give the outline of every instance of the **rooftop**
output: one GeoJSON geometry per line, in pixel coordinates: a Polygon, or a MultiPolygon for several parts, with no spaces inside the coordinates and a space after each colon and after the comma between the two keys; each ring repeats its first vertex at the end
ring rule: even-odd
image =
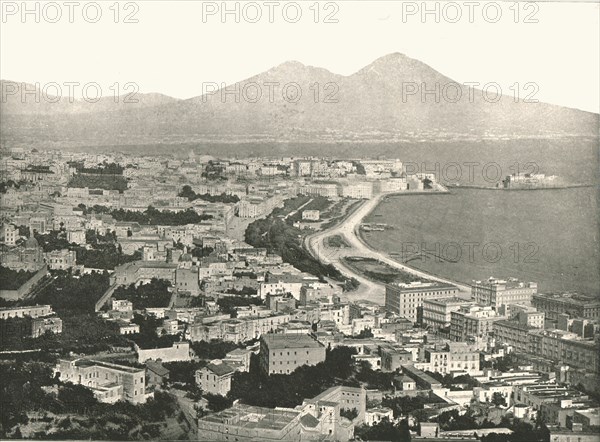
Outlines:
{"type": "Polygon", "coordinates": [[[593,296],[576,293],[565,293],[559,294],[555,293],[551,294],[546,294],[538,293],[533,295],[534,298],[552,300],[556,302],[560,302],[583,306],[592,305],[600,305],[600,299],[593,296]]]}
{"type": "Polygon", "coordinates": [[[466,299],[453,296],[454,297],[439,298],[431,299],[427,299],[422,302],[426,303],[430,303],[447,305],[452,304],[472,304],[472,301],[466,300],[466,299]]]}
{"type": "Polygon", "coordinates": [[[35,305],[31,306],[24,306],[4,307],[0,307],[0,311],[8,311],[25,310],[29,310],[35,308],[44,308],[51,309],[51,305],[35,305]]]}
{"type": "Polygon", "coordinates": [[[155,373],[160,376],[165,376],[171,372],[161,364],[160,363],[150,360],[146,362],[146,364],[147,368],[151,371],[155,373]]]}
{"type": "Polygon", "coordinates": [[[306,414],[302,416],[300,420],[301,424],[305,427],[313,428],[319,425],[319,420],[310,414],[306,414]]]}
{"type": "Polygon", "coordinates": [[[242,404],[238,404],[230,408],[207,416],[199,420],[200,424],[203,421],[212,423],[225,424],[231,429],[236,427],[248,430],[255,429],[276,430],[280,430],[284,428],[300,415],[300,411],[278,408],[274,409],[252,406],[242,404]]]}
{"type": "Polygon", "coordinates": [[[130,373],[139,373],[145,370],[142,368],[138,368],[116,364],[96,360],[88,359],[78,359],[74,362],[76,366],[87,367],[97,366],[110,369],[122,371],[130,373]]]}
{"type": "Polygon", "coordinates": [[[405,291],[416,290],[418,291],[428,289],[440,290],[443,289],[457,289],[455,285],[438,282],[427,282],[415,281],[417,282],[403,283],[393,283],[387,285],[393,288],[400,288],[405,291]]]}
{"type": "Polygon", "coordinates": [[[214,373],[219,376],[222,376],[234,373],[236,369],[234,369],[226,363],[221,362],[223,363],[216,364],[210,363],[206,366],[206,368],[214,373]]]}
{"type": "Polygon", "coordinates": [[[298,334],[266,334],[261,337],[270,350],[275,349],[298,348],[316,348],[323,347],[323,345],[308,335],[298,334]]]}
{"type": "Polygon", "coordinates": [[[527,325],[521,324],[517,321],[511,320],[499,320],[494,322],[494,325],[506,326],[507,327],[515,329],[524,330],[530,330],[535,328],[527,325]]]}
{"type": "Polygon", "coordinates": [[[472,285],[495,287],[506,289],[517,288],[536,288],[538,283],[532,282],[523,282],[516,278],[511,277],[506,279],[502,279],[491,277],[486,280],[473,280],[472,285]]]}
{"type": "Polygon", "coordinates": [[[246,349],[237,348],[226,354],[229,355],[244,355],[252,352],[252,350],[246,349]]]}

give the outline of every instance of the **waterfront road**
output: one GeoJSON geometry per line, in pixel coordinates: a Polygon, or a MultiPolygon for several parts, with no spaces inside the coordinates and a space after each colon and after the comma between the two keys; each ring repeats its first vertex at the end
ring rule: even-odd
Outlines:
{"type": "Polygon", "coordinates": [[[398,262],[385,253],[371,248],[362,240],[359,231],[360,226],[363,220],[381,201],[387,194],[383,193],[365,201],[340,223],[326,230],[309,235],[305,239],[305,246],[315,258],[326,264],[333,264],[343,274],[348,277],[355,277],[361,285],[356,292],[346,292],[345,294],[349,300],[367,299],[380,304],[384,304],[385,288],[384,284],[368,280],[343,264],[342,257],[352,256],[373,258],[385,263],[391,267],[422,278],[456,285],[460,290],[463,297],[470,293],[470,288],[465,285],[421,271],[398,262]],[[327,237],[338,235],[343,237],[349,247],[328,247],[327,237]]]}

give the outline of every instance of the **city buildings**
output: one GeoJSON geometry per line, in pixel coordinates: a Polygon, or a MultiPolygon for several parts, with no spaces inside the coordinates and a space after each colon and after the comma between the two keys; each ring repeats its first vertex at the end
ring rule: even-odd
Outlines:
{"type": "Polygon", "coordinates": [[[415,363],[415,367],[425,371],[429,371],[442,374],[465,374],[474,375],[480,373],[480,367],[479,352],[471,347],[464,343],[449,343],[439,347],[427,348],[424,349],[424,361],[415,363]]]}
{"type": "Polygon", "coordinates": [[[11,337],[23,337],[37,338],[47,333],[60,334],[63,330],[63,322],[55,313],[49,305],[41,306],[16,307],[12,308],[0,308],[0,319],[2,322],[0,325],[0,335],[3,339],[7,339],[11,337]]]}
{"type": "Polygon", "coordinates": [[[373,182],[361,182],[359,183],[353,183],[343,184],[341,187],[341,196],[346,198],[361,199],[367,199],[372,198],[373,194],[373,182]]]}
{"type": "Polygon", "coordinates": [[[495,322],[506,318],[499,315],[491,306],[471,305],[464,305],[457,310],[451,312],[450,331],[450,339],[459,342],[465,342],[469,341],[474,342],[485,342],[491,334],[495,322]]]}
{"type": "Polygon", "coordinates": [[[191,360],[192,355],[191,355],[189,342],[174,342],[171,347],[143,349],[136,344],[134,344],[135,349],[138,354],[138,362],[141,363],[151,360],[166,362],[179,361],[187,361],[191,360]]]}
{"type": "Polygon", "coordinates": [[[596,374],[600,374],[600,342],[593,338],[583,338],[575,333],[562,330],[551,330],[529,329],[529,347],[528,352],[533,355],[569,365],[570,367],[584,369],[596,374]]]}
{"type": "Polygon", "coordinates": [[[23,246],[18,246],[2,252],[0,255],[0,265],[16,271],[22,270],[26,271],[35,272],[44,267],[44,257],[43,250],[39,245],[38,241],[32,236],[24,242],[23,246]]]}
{"type": "Polygon", "coordinates": [[[136,368],[83,358],[75,358],[71,359],[59,359],[54,371],[57,378],[64,382],[79,384],[91,389],[98,400],[102,402],[114,403],[122,400],[136,404],[144,403],[147,399],[146,390],[145,368],[136,368]]]}
{"type": "Polygon", "coordinates": [[[416,322],[418,308],[422,306],[424,299],[447,297],[458,293],[458,288],[452,285],[435,282],[413,282],[407,284],[403,283],[386,285],[385,302],[385,306],[388,311],[395,313],[402,317],[416,322]]]}
{"type": "MultiPolygon", "coordinates": [[[[222,170],[227,179],[207,180],[197,168],[197,160],[127,159],[127,188],[122,192],[103,189],[79,188],[61,187],[53,197],[39,189],[26,190],[9,188],[2,199],[15,207],[3,229],[4,249],[16,269],[38,264],[41,243],[18,235],[25,227],[48,233],[58,227],[68,232],[59,236],[79,243],[97,235],[85,248],[98,254],[98,243],[111,244],[120,255],[117,262],[134,261],[104,269],[77,266],[75,248],[60,242],[60,247],[41,255],[52,275],[74,267],[82,273],[72,275],[73,282],[94,270],[110,273],[109,285],[96,306],[99,320],[111,321],[123,336],[112,336],[120,343],[139,340],[140,325],[130,322],[135,314],[145,314],[157,336],[179,336],[180,341],[162,349],[134,345],[138,361],[146,364],[146,370],[90,359],[61,359],[56,369],[61,381],[78,383],[92,390],[99,400],[112,403],[123,400],[141,404],[147,396],[146,384],[168,390],[184,364],[171,367],[167,362],[201,360],[202,369],[190,368],[197,385],[204,393],[225,396],[236,389],[237,372],[250,372],[251,360],[267,375],[277,375],[277,382],[293,382],[295,369],[325,362],[327,348],[350,347],[358,351],[348,360],[359,370],[369,366],[386,385],[368,393],[371,401],[388,394],[403,396],[438,395],[443,405],[423,408],[423,428],[428,415],[451,409],[465,411],[473,400],[489,404],[499,392],[509,407],[493,408],[492,413],[511,413],[518,419],[534,419],[537,413],[553,422],[591,427],[598,420],[587,399],[572,392],[566,384],[592,386],[599,371],[597,300],[580,295],[555,296],[538,294],[535,283],[493,279],[473,283],[471,300],[461,298],[455,286],[434,281],[386,285],[385,307],[371,301],[340,302],[347,294],[357,299],[370,293],[363,283],[353,293],[345,293],[350,284],[307,273],[311,266],[284,262],[262,231],[255,249],[244,234],[246,225],[270,213],[288,198],[308,194],[299,202],[322,196],[333,200],[326,209],[294,211],[311,225],[328,222],[359,203],[339,198],[357,199],[370,198],[376,193],[431,189],[432,174],[403,175],[398,160],[357,161],[272,159],[210,160],[212,170],[222,170]],[[140,307],[140,300],[114,299],[116,286],[147,283],[154,278],[170,281],[163,307],[140,307]],[[251,348],[237,348],[216,361],[203,354],[194,354],[190,341],[253,343],[251,348]],[[189,211],[208,219],[187,224],[149,221],[144,214],[151,203],[155,209],[153,217],[189,211]],[[460,381],[462,390],[446,388],[450,376],[472,375],[480,385],[472,389],[471,381],[460,381]],[[480,366],[481,352],[488,368],[515,363],[526,367],[503,372],[480,366]],[[200,198],[179,196],[184,179],[189,181],[200,198]],[[442,384],[426,371],[448,376],[442,384]],[[494,360],[515,352],[503,362],[494,360]],[[519,388],[516,407],[513,393],[519,388]]],[[[351,440],[355,425],[393,419],[392,409],[375,406],[366,411],[366,393],[362,388],[334,387],[313,398],[297,397],[297,407],[272,409],[236,404],[232,408],[199,418],[199,440],[351,440]],[[356,419],[345,418],[356,410],[356,419]]],[[[54,315],[51,306],[0,308],[0,319],[27,323],[19,334],[35,338],[47,332],[61,333],[62,321],[54,315]]],[[[116,345],[101,357],[121,357],[123,349],[116,345]]],[[[290,220],[282,210],[273,222],[290,220]]],[[[303,240],[301,232],[293,230],[294,239],[303,240]]]]}
{"type": "Polygon", "coordinates": [[[538,311],[543,312],[547,320],[557,321],[561,314],[567,314],[574,317],[593,319],[600,319],[600,300],[596,297],[574,293],[552,294],[540,294],[532,295],[532,304],[538,311]]]}
{"type": "Polygon", "coordinates": [[[52,307],[49,305],[34,305],[36,306],[13,307],[4,307],[0,308],[0,319],[21,318],[29,317],[32,318],[46,317],[54,314],[52,307]]]}
{"type": "Polygon", "coordinates": [[[463,306],[471,304],[464,299],[457,297],[446,297],[448,298],[430,299],[423,299],[423,314],[422,318],[423,326],[430,327],[434,330],[450,327],[451,321],[451,313],[460,309],[463,306]]]}
{"type": "Polygon", "coordinates": [[[76,252],[71,250],[65,249],[55,250],[44,254],[45,261],[47,264],[49,269],[54,270],[67,270],[71,269],[76,266],[76,252]]]}
{"type": "Polygon", "coordinates": [[[303,404],[293,408],[267,408],[237,404],[226,410],[203,417],[198,420],[198,434],[200,440],[223,441],[255,441],[342,440],[349,440],[353,438],[355,426],[365,421],[366,397],[364,389],[347,387],[333,387],[313,398],[304,400],[303,404]],[[358,416],[351,421],[339,414],[342,409],[357,409],[358,416]]]}
{"type": "Polygon", "coordinates": [[[203,392],[217,395],[226,396],[231,388],[231,379],[236,370],[223,361],[217,360],[206,365],[206,366],[195,372],[196,384],[201,388],[203,392]]]}
{"type": "Polygon", "coordinates": [[[308,335],[290,334],[266,334],[261,337],[260,344],[260,359],[261,369],[268,374],[288,374],[292,372],[297,368],[304,365],[314,365],[324,361],[326,352],[324,345],[314,339],[308,335]]]}
{"type": "Polygon", "coordinates": [[[504,344],[509,345],[514,348],[514,351],[526,353],[530,351],[529,332],[534,328],[513,320],[500,320],[493,323],[493,330],[495,338],[500,342],[504,344]]]}
{"type": "Polygon", "coordinates": [[[299,410],[278,408],[272,409],[241,404],[237,405],[217,413],[213,413],[198,420],[198,430],[199,440],[224,441],[254,441],[258,440],[267,441],[292,441],[299,440],[304,429],[300,421],[303,415],[299,410]]]}
{"type": "Polygon", "coordinates": [[[491,277],[487,280],[481,281],[472,281],[471,285],[472,293],[472,299],[479,304],[492,306],[497,309],[504,304],[517,304],[530,305],[533,295],[537,293],[537,283],[532,282],[524,283],[515,278],[511,278],[504,280],[491,277]]]}

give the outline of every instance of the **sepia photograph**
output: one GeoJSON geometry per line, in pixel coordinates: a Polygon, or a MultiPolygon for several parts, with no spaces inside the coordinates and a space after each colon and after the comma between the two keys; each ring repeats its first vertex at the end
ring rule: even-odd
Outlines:
{"type": "Polygon", "coordinates": [[[299,0],[295,1],[109,0],[0,0],[0,440],[189,441],[600,442],[600,0],[299,0]]]}

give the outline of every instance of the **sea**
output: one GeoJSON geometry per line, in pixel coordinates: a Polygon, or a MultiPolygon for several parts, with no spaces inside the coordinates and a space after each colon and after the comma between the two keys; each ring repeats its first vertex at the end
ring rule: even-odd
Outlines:
{"type": "Polygon", "coordinates": [[[389,224],[389,230],[363,233],[363,237],[372,248],[390,253],[391,257],[418,269],[459,282],[466,283],[491,277],[501,278],[516,277],[523,281],[538,282],[538,291],[547,293],[574,292],[600,295],[600,267],[598,211],[598,193],[595,187],[514,191],[463,188],[452,188],[448,194],[409,195],[387,197],[364,221],[389,224]]]}

